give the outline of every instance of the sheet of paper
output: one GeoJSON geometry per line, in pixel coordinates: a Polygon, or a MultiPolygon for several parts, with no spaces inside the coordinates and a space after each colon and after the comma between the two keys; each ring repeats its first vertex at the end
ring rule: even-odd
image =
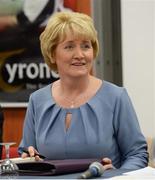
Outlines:
{"type": "Polygon", "coordinates": [[[133,171],[125,173],[123,174],[128,175],[143,175],[146,176],[144,175],[154,176],[155,178],[155,168],[153,168],[148,166],[148,167],[133,171]]]}
{"type": "Polygon", "coordinates": [[[135,180],[155,180],[155,168],[149,167],[148,165],[148,167],[133,171],[125,173],[124,174],[120,176],[116,176],[112,178],[109,179],[116,180],[132,180],[130,179],[135,180]]]}
{"type": "Polygon", "coordinates": [[[10,160],[16,163],[21,163],[28,162],[32,162],[36,161],[35,158],[36,157],[29,157],[23,158],[20,157],[16,158],[10,158],[10,160]]]}

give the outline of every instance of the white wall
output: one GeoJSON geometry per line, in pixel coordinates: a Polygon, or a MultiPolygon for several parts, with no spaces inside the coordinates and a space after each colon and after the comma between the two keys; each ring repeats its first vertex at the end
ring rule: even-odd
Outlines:
{"type": "Polygon", "coordinates": [[[155,90],[155,62],[154,64],[155,58],[155,43],[154,45],[155,39],[155,0],[121,0],[121,6],[122,28],[122,46],[123,80],[123,85],[126,87],[134,105],[136,111],[139,119],[140,125],[145,136],[151,136],[155,135],[155,96],[154,98],[155,90]]]}

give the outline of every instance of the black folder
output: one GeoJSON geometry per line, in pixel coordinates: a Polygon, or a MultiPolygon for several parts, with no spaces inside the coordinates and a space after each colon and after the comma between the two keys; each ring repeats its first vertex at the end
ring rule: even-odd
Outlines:
{"type": "Polygon", "coordinates": [[[84,171],[88,169],[90,164],[97,161],[97,162],[101,162],[100,161],[99,159],[67,159],[63,160],[49,160],[30,162],[26,162],[16,163],[19,169],[18,171],[19,175],[42,176],[60,175],[64,174],[75,173],[84,171]]]}

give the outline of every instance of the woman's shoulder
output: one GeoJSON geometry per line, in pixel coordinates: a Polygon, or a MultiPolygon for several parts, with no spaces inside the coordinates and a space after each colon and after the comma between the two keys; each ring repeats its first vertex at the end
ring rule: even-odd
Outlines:
{"type": "Polygon", "coordinates": [[[113,113],[113,110],[115,106],[116,102],[122,101],[121,100],[125,97],[127,97],[127,94],[125,88],[120,86],[116,85],[113,83],[107,81],[104,81],[103,80],[102,85],[96,95],[97,96],[94,96],[90,102],[92,105],[93,107],[95,103],[95,106],[98,106],[98,110],[101,107],[107,108],[111,110],[113,113]]]}
{"type": "Polygon", "coordinates": [[[52,84],[51,84],[44,86],[44,87],[37,90],[32,93],[29,98],[28,108],[31,110],[32,109],[38,113],[36,114],[44,113],[44,111],[48,109],[48,108],[53,106],[54,105],[54,101],[51,94],[51,88],[52,84]]]}
{"type": "Polygon", "coordinates": [[[30,95],[32,96],[39,96],[40,97],[49,95],[51,87],[52,84],[49,84],[35,91],[30,95]]]}
{"type": "Polygon", "coordinates": [[[103,81],[102,87],[102,91],[101,92],[107,95],[109,94],[110,95],[114,95],[119,96],[120,95],[125,91],[127,90],[124,88],[124,87],[116,85],[116,84],[106,81],[103,81]]]}
{"type": "Polygon", "coordinates": [[[33,92],[30,96],[30,101],[33,100],[31,101],[35,102],[35,104],[43,104],[47,102],[52,100],[51,89],[52,84],[51,84],[44,86],[44,87],[37,90],[33,92]]]}
{"type": "Polygon", "coordinates": [[[127,93],[126,89],[124,87],[116,85],[116,84],[106,81],[103,81],[102,85],[98,92],[96,97],[97,97],[98,100],[103,102],[104,103],[108,103],[108,105],[111,101],[112,104],[116,102],[118,99],[122,99],[123,97],[128,96],[127,93]]]}

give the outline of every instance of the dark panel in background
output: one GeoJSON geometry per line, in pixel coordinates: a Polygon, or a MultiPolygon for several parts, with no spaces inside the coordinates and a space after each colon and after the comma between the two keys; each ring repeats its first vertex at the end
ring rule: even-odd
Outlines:
{"type": "Polygon", "coordinates": [[[120,0],[96,0],[98,1],[93,0],[92,2],[93,10],[93,16],[96,28],[97,29],[100,43],[100,53],[98,58],[95,64],[95,67],[96,75],[102,79],[104,79],[114,83],[121,86],[122,84],[122,62],[121,41],[121,18],[120,9],[121,5],[120,4],[120,0]]]}

